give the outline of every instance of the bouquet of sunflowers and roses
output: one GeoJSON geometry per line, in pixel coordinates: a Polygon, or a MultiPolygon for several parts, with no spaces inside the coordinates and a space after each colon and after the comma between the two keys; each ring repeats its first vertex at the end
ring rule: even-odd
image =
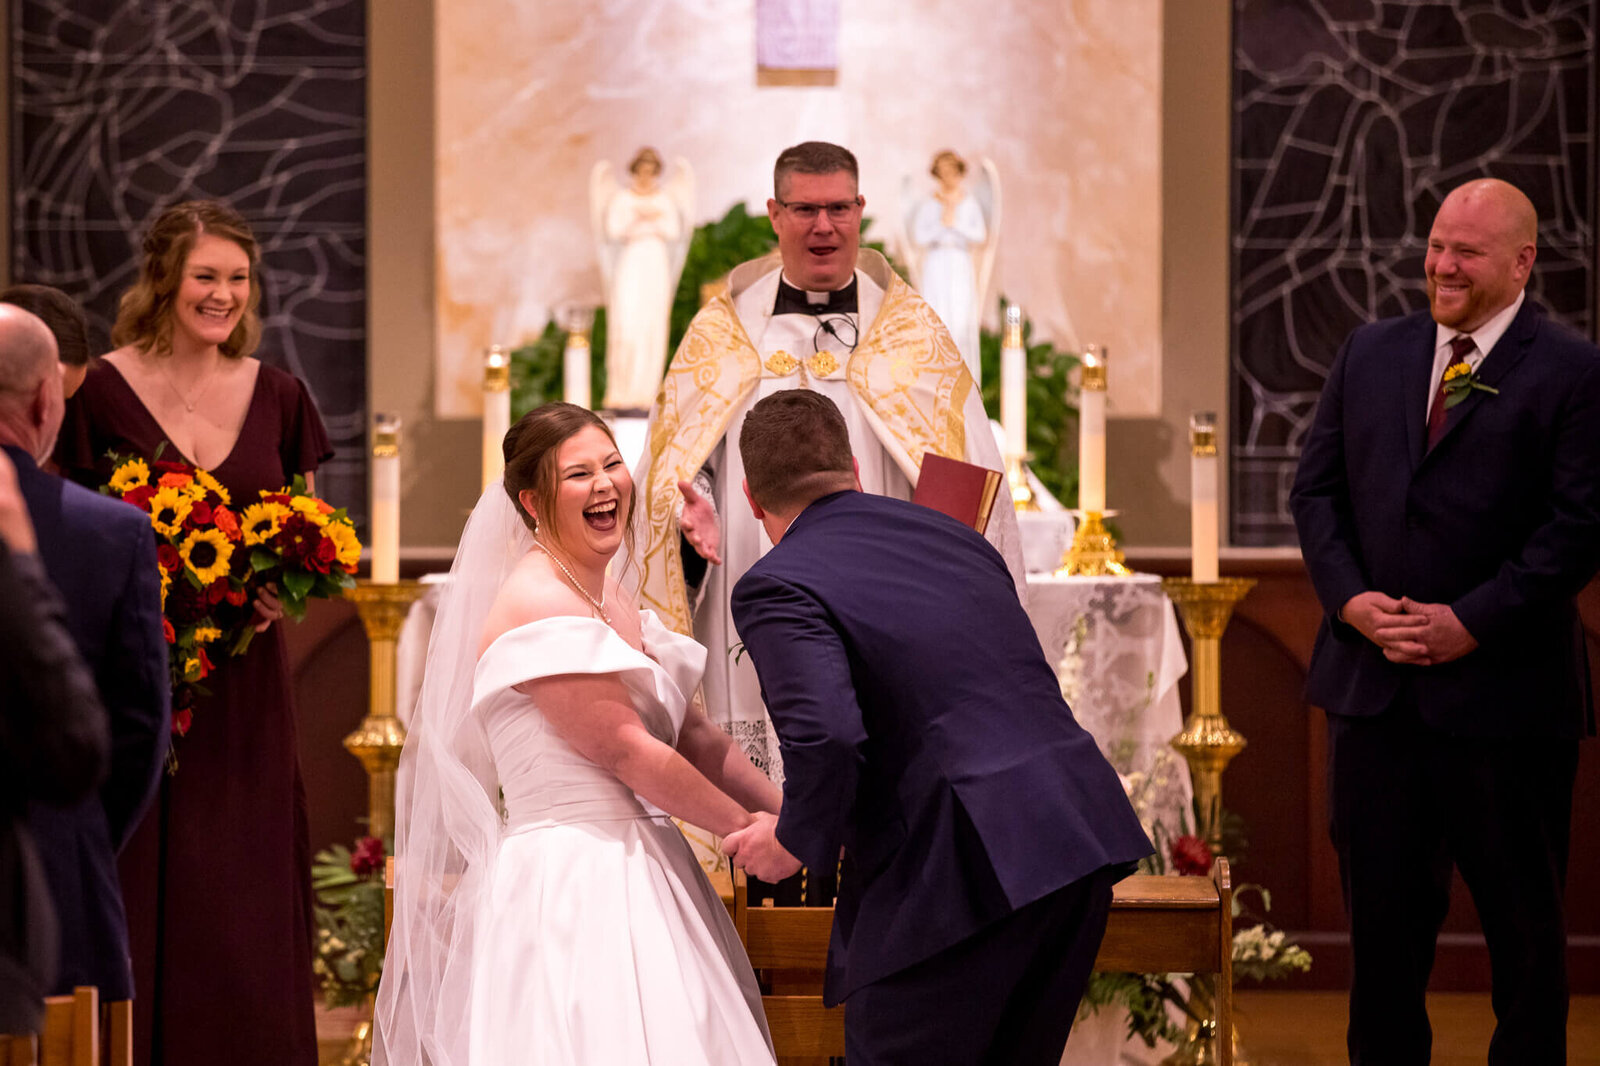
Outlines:
{"type": "Polygon", "coordinates": [[[156,534],[165,635],[169,651],[174,735],[183,736],[192,728],[195,698],[208,692],[202,682],[228,658],[244,653],[257,629],[256,597],[263,588],[274,588],[288,618],[303,619],[308,598],[338,596],[352,586],[361,548],[348,515],[309,493],[301,476],[279,491],[260,493],[257,500],[237,502],[210,472],[185,462],[160,459],[112,455],[113,473],[101,491],[137,506],[146,513],[156,534]]]}

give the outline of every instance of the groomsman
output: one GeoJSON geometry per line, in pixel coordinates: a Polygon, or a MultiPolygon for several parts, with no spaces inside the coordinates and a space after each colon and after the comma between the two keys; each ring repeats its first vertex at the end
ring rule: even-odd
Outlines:
{"type": "Polygon", "coordinates": [[[1105,930],[1114,883],[1152,850],[1112,768],[1066,706],[1000,552],[968,526],[923,506],[860,491],[846,421],[831,399],[807,389],[776,392],[754,404],[739,439],[748,506],[775,546],[735,585],[731,607],[778,734],[786,769],[781,810],[724,839],[726,853],[753,875],[770,880],[834,864],[845,848],[824,995],[830,1005],[846,1000],[847,1061],[853,1066],[917,1063],[1056,1066],[1105,930]]]}
{"type": "Polygon", "coordinates": [[[37,317],[14,306],[0,302],[0,444],[12,462],[37,535],[40,560],[66,605],[68,629],[93,674],[110,722],[111,769],[97,796],[70,808],[33,805],[28,817],[55,903],[61,930],[61,966],[54,991],[69,991],[76,985],[96,985],[105,1001],[130,999],[133,992],[126,923],[114,857],[139,821],[154,794],[169,741],[169,685],[154,534],[145,516],[134,508],[50,474],[36,465],[51,453],[63,417],[63,372],[51,333],[37,317]]]}
{"type": "Polygon", "coordinates": [[[1425,262],[1429,310],[1360,327],[1347,339],[1330,369],[1294,482],[1291,504],[1308,570],[1326,612],[1313,653],[1306,696],[1328,712],[1331,833],[1340,864],[1353,956],[1348,1043],[1351,1063],[1428,1063],[1432,1040],[1424,997],[1455,867],[1473,894],[1489,951],[1497,1025],[1487,1062],[1523,1066],[1565,1063],[1567,1002],[1563,900],[1578,744],[1595,726],[1585,642],[1574,599],[1600,568],[1600,349],[1547,317],[1523,292],[1536,256],[1537,218],[1528,197],[1504,181],[1477,180],[1451,191],[1433,221],[1425,262]]]}

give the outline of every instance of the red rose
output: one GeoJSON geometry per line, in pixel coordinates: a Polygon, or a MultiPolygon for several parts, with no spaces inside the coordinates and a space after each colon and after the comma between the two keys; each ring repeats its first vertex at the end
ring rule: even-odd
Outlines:
{"type": "Polygon", "coordinates": [[[241,606],[246,602],[247,594],[244,588],[236,588],[230,587],[225,595],[226,601],[231,605],[236,607],[241,606]]]}
{"type": "Polygon", "coordinates": [[[127,502],[148,512],[150,501],[157,490],[155,486],[148,484],[131,489],[122,495],[122,499],[127,502]]]}
{"type": "Polygon", "coordinates": [[[163,617],[163,631],[166,642],[170,644],[175,643],[176,639],[176,633],[171,621],[163,617]]]}
{"type": "Polygon", "coordinates": [[[156,460],[153,464],[155,470],[161,473],[181,473],[190,474],[194,470],[188,464],[166,460],[156,460]]]}
{"type": "Polygon", "coordinates": [[[158,544],[158,561],[162,569],[170,573],[175,573],[181,569],[183,565],[182,558],[177,548],[167,543],[158,544]]]}
{"type": "Polygon", "coordinates": [[[187,525],[191,528],[198,528],[211,524],[213,520],[213,510],[211,505],[202,500],[193,502],[191,508],[187,525]]]}
{"type": "Polygon", "coordinates": [[[205,598],[207,603],[213,605],[220,603],[224,600],[229,589],[229,582],[227,576],[216,578],[205,590],[205,598]]]}
{"type": "Polygon", "coordinates": [[[350,864],[352,872],[358,876],[366,877],[382,869],[385,858],[385,849],[382,839],[372,836],[366,836],[359,840],[352,854],[350,864]]]}
{"type": "Polygon", "coordinates": [[[192,711],[186,707],[174,712],[172,718],[172,731],[177,735],[182,736],[186,735],[192,725],[192,711]]]}
{"type": "Polygon", "coordinates": [[[1202,839],[1193,835],[1184,835],[1172,840],[1169,851],[1171,866],[1180,875],[1204,876],[1209,874],[1213,863],[1213,854],[1208,844],[1202,839]]]}
{"type": "Polygon", "coordinates": [[[212,520],[217,528],[229,539],[236,541],[241,539],[242,532],[235,515],[225,506],[219,505],[212,509],[212,520]]]}

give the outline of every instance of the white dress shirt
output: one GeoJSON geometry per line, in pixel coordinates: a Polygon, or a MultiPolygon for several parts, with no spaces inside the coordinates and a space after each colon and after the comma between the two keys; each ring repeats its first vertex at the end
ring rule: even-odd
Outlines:
{"type": "MultiPolygon", "coordinates": [[[[1483,360],[1499,341],[1522,306],[1525,298],[1525,292],[1519,292],[1517,299],[1470,334],[1477,346],[1465,359],[1470,369],[1475,372],[1483,360]]],[[[1424,421],[1428,416],[1445,372],[1452,361],[1451,342],[1461,332],[1439,323],[1436,327],[1436,345],[1427,398],[1427,405],[1423,413],[1424,421]]]]}

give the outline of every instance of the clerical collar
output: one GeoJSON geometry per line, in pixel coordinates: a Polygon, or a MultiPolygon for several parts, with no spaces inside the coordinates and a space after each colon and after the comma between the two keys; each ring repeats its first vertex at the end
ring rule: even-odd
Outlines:
{"type": "Polygon", "coordinates": [[[817,293],[805,291],[792,286],[780,276],[773,314],[777,315],[798,313],[819,316],[825,314],[858,313],[858,282],[853,274],[847,286],[832,292],[817,293]]]}

